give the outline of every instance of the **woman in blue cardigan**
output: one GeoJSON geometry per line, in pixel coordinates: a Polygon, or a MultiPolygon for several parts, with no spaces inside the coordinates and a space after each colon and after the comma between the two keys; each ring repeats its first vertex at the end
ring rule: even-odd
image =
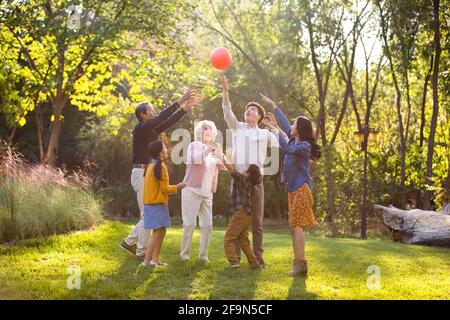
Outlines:
{"type": "Polygon", "coordinates": [[[293,276],[306,275],[308,270],[307,263],[305,256],[305,238],[303,229],[318,224],[313,213],[312,180],[310,174],[310,167],[312,162],[318,160],[321,155],[320,147],[317,143],[313,135],[313,131],[311,121],[307,118],[300,115],[292,125],[278,106],[270,99],[261,94],[262,99],[271,105],[275,115],[269,113],[264,123],[268,128],[278,131],[278,137],[281,148],[284,154],[283,166],[281,176],[282,181],[288,194],[289,216],[289,223],[291,230],[292,240],[295,260],[294,258],[293,268],[288,274],[293,276]]]}

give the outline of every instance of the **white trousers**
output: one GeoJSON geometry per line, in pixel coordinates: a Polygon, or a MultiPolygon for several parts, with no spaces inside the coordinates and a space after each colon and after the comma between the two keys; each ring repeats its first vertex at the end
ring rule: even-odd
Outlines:
{"type": "Polygon", "coordinates": [[[144,207],[143,200],[144,178],[144,169],[138,168],[133,168],[131,175],[131,184],[137,196],[137,200],[140,212],[140,219],[128,236],[125,241],[128,245],[132,245],[136,244],[136,255],[140,256],[145,255],[145,250],[149,232],[144,229],[144,207]]]}
{"type": "Polygon", "coordinates": [[[192,238],[197,222],[197,216],[198,216],[201,229],[202,229],[200,240],[199,257],[203,259],[208,259],[208,248],[212,234],[212,197],[203,197],[188,189],[182,189],[182,210],[183,232],[180,257],[185,260],[189,259],[191,255],[190,250],[192,238]]]}

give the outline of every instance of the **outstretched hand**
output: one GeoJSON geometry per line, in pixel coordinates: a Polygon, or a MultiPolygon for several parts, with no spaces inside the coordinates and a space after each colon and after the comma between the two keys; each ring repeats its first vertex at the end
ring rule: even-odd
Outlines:
{"type": "Polygon", "coordinates": [[[226,76],[219,76],[218,78],[219,82],[221,85],[223,89],[224,90],[228,90],[228,80],[226,76]]]}
{"type": "Polygon", "coordinates": [[[193,89],[188,89],[178,101],[179,104],[184,106],[182,106],[185,111],[189,111],[193,106],[201,104],[203,100],[202,96],[195,90],[193,89]]]}
{"type": "Polygon", "coordinates": [[[263,101],[267,102],[273,109],[276,108],[276,103],[272,100],[266,96],[261,93],[260,94],[260,95],[263,101]]]}
{"type": "Polygon", "coordinates": [[[266,118],[263,120],[263,124],[269,129],[279,129],[279,127],[275,116],[271,113],[267,113],[266,118]]]}
{"type": "Polygon", "coordinates": [[[184,93],[177,101],[180,105],[184,103],[188,100],[191,95],[195,94],[195,90],[190,88],[184,92],[184,93]]]}
{"type": "Polygon", "coordinates": [[[187,185],[185,182],[181,182],[176,185],[176,186],[178,190],[185,188],[187,185]]]}

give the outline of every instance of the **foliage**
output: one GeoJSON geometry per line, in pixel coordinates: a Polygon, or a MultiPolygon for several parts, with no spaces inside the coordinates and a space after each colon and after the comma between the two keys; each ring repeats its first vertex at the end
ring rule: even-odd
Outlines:
{"type": "Polygon", "coordinates": [[[40,165],[30,165],[25,163],[15,154],[11,150],[7,150],[1,154],[0,187],[0,243],[24,239],[41,237],[89,228],[99,222],[102,218],[101,202],[97,200],[90,186],[91,180],[81,172],[75,172],[69,175],[63,171],[40,165]]]}
{"type": "MultiPolygon", "coordinates": [[[[74,135],[74,140],[61,145],[61,149],[98,164],[93,173],[105,198],[108,213],[122,216],[137,211],[134,194],[129,183],[131,164],[131,131],[136,121],[133,114],[135,104],[146,99],[159,110],[173,101],[187,85],[202,90],[205,100],[203,105],[194,109],[177,126],[192,131],[196,120],[207,119],[214,121],[221,132],[225,132],[226,127],[220,107],[221,93],[215,78],[224,73],[230,80],[230,99],[237,118],[243,120],[243,109],[248,101],[260,101],[259,92],[270,96],[291,119],[303,114],[313,120],[325,156],[313,166],[314,211],[322,227],[327,221],[331,203],[338,235],[351,236],[359,231],[361,213],[364,157],[354,133],[362,128],[367,102],[367,79],[371,88],[375,81],[379,57],[384,55],[369,120],[370,127],[379,131],[377,139],[368,145],[368,203],[402,206],[409,197],[415,199],[418,207],[425,207],[424,190],[432,188],[438,196],[436,202],[438,209],[444,202],[438,190],[449,188],[442,183],[449,179],[450,159],[449,40],[450,2],[441,0],[442,55],[438,85],[440,107],[437,120],[433,165],[432,186],[426,183],[427,140],[430,135],[433,106],[431,84],[426,80],[434,47],[431,2],[403,0],[365,1],[210,1],[198,0],[187,3],[180,0],[157,12],[146,6],[131,6],[115,28],[122,30],[111,40],[109,30],[100,28],[92,37],[102,42],[102,48],[76,81],[69,99],[75,113],[85,118],[87,112],[94,114],[74,135]],[[224,72],[218,72],[209,65],[209,52],[217,46],[227,46],[233,54],[233,66],[224,72]],[[132,17],[150,12],[149,19],[135,28],[130,23],[132,17]],[[381,25],[379,3],[386,18],[387,43],[381,37],[381,25]],[[326,93],[321,104],[317,75],[321,76],[326,93]],[[350,95],[344,75],[351,76],[352,91],[350,95]],[[392,70],[398,78],[400,95],[396,90],[392,70]],[[353,47],[355,51],[354,67],[350,70],[353,47]],[[388,62],[386,48],[391,52],[393,63],[388,62]],[[366,68],[366,58],[373,45],[373,51],[366,68]],[[312,49],[308,19],[312,22],[312,49]],[[396,105],[400,96],[400,122],[396,105]],[[409,131],[400,134],[400,123],[409,131]],[[313,51],[316,55],[317,71],[314,66],[313,51]],[[162,23],[153,25],[150,17],[162,23]],[[182,19],[174,19],[181,10],[182,19]]],[[[36,134],[29,134],[24,138],[23,132],[35,132],[33,102],[39,86],[27,63],[25,54],[6,23],[0,33],[2,62],[0,69],[1,114],[9,119],[1,122],[11,126],[26,122],[26,126],[16,131],[17,138],[12,140],[29,159],[38,159],[32,139],[36,134]]],[[[44,73],[49,70],[48,93],[56,88],[55,62],[48,70],[47,65],[58,44],[49,31],[64,23],[59,16],[54,24],[45,29],[41,21],[22,35],[30,43],[29,50],[44,73]],[[38,34],[37,38],[29,39],[27,34],[38,34]]],[[[266,177],[265,217],[285,220],[287,216],[286,195],[277,177],[266,177]]],[[[66,51],[69,70],[90,43],[85,29],[78,33],[60,34],[70,40],[66,51]]],[[[228,175],[221,172],[218,191],[214,199],[214,213],[222,215],[226,212],[229,188],[228,175]]],[[[37,10],[28,12],[25,5],[24,17],[13,15],[3,16],[11,26],[29,16],[30,21],[48,18],[43,7],[33,7],[36,2],[25,2],[37,10]]],[[[52,126],[52,107],[44,90],[39,96],[45,126],[52,126]]],[[[168,160],[172,182],[179,182],[184,176],[184,166],[173,164],[168,160]]],[[[180,194],[171,197],[170,207],[174,217],[180,214],[180,194]]],[[[377,219],[369,209],[368,215],[375,233],[377,219]]],[[[108,15],[98,22],[106,28],[112,17],[108,15]]],[[[93,2],[85,2],[85,13],[98,5],[93,2]]],[[[74,118],[66,112],[61,120],[64,125],[74,118]]],[[[107,4],[113,7],[120,1],[111,1],[107,4]]],[[[164,2],[155,1],[157,9],[164,2]]],[[[23,30],[28,22],[16,28],[23,30]]],[[[5,130],[2,135],[11,135],[5,130]]]]}

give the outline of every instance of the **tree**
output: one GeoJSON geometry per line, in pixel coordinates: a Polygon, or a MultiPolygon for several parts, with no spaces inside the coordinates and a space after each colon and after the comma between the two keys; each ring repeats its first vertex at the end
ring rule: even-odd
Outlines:
{"type": "MultiPolygon", "coordinates": [[[[441,50],[441,44],[440,5],[440,0],[433,0],[433,20],[434,42],[434,62],[432,78],[433,102],[433,109],[430,126],[430,132],[428,140],[427,165],[426,168],[426,181],[427,185],[432,185],[433,167],[433,158],[435,146],[435,138],[439,108],[439,82],[438,84],[439,77],[441,50]]],[[[426,189],[425,196],[425,208],[429,210],[431,201],[431,191],[426,189]]]]}
{"type": "Polygon", "coordinates": [[[373,81],[372,88],[370,88],[370,83],[369,62],[372,54],[373,46],[369,53],[367,51],[363,40],[362,42],[364,50],[365,64],[365,103],[366,107],[363,130],[364,138],[362,144],[362,149],[364,153],[363,190],[363,199],[361,209],[361,238],[366,240],[367,236],[366,234],[367,224],[367,212],[369,208],[367,204],[368,182],[368,145],[370,130],[370,121],[371,113],[376,94],[380,76],[383,58],[383,55],[380,56],[379,61],[374,73],[375,73],[373,81]]]}
{"type": "MultiPolygon", "coordinates": [[[[63,109],[76,100],[84,100],[86,109],[94,109],[99,105],[86,98],[86,93],[91,85],[97,88],[111,84],[107,77],[113,72],[113,62],[119,63],[118,58],[122,57],[130,47],[127,41],[132,33],[138,33],[143,36],[150,37],[160,42],[167,40],[169,31],[176,31],[176,18],[183,6],[183,1],[160,1],[141,0],[83,1],[81,13],[78,1],[66,1],[55,2],[49,1],[23,1],[19,4],[15,1],[8,1],[0,8],[0,22],[2,26],[2,40],[15,55],[8,58],[21,64],[24,78],[31,88],[26,91],[33,100],[28,110],[35,109],[42,163],[56,165],[63,109]],[[43,142],[41,108],[47,101],[51,106],[51,122],[47,144],[43,142]],[[69,18],[64,15],[65,11],[69,12],[69,18]],[[68,22],[73,22],[74,26],[68,26],[68,22]]],[[[105,92],[113,87],[105,87],[105,92]]]]}
{"type": "Polygon", "coordinates": [[[389,63],[389,68],[396,94],[396,108],[398,125],[398,129],[400,140],[400,155],[401,169],[400,176],[401,204],[403,208],[406,203],[406,192],[405,188],[406,174],[406,158],[408,150],[408,143],[410,136],[411,113],[412,105],[410,92],[411,88],[410,83],[410,75],[412,63],[416,57],[417,50],[416,43],[419,28],[422,22],[422,17],[420,13],[422,8],[420,3],[410,0],[404,0],[382,1],[377,0],[376,4],[379,10],[381,33],[384,46],[384,51],[389,63]],[[404,111],[403,102],[404,98],[406,101],[406,116],[404,111]],[[406,100],[404,96],[403,89],[406,93],[406,100]]]}
{"type": "MultiPolygon", "coordinates": [[[[358,114],[354,102],[352,80],[356,47],[363,26],[361,22],[369,2],[364,6],[353,11],[348,8],[346,3],[339,5],[330,1],[318,3],[306,1],[300,4],[305,8],[304,21],[308,35],[311,64],[315,75],[319,108],[316,124],[316,136],[320,138],[325,151],[325,163],[324,168],[327,181],[327,215],[326,220],[329,225],[333,235],[337,235],[337,229],[334,221],[335,217],[335,179],[333,168],[335,150],[334,145],[340,130],[343,118],[346,113],[348,100],[350,96],[358,118],[358,114]],[[330,139],[327,135],[327,116],[334,111],[331,106],[327,106],[327,99],[330,81],[335,60],[346,85],[342,105],[330,139]],[[348,11],[353,18],[351,32],[347,35],[343,31],[344,16],[348,11]],[[345,61],[346,73],[342,69],[338,57],[341,50],[345,61]],[[349,36],[353,36],[350,45],[350,58],[347,43],[349,36]]],[[[298,25],[298,33],[301,29],[301,25],[298,25]]],[[[294,18],[291,22],[296,25],[294,18]]]]}

